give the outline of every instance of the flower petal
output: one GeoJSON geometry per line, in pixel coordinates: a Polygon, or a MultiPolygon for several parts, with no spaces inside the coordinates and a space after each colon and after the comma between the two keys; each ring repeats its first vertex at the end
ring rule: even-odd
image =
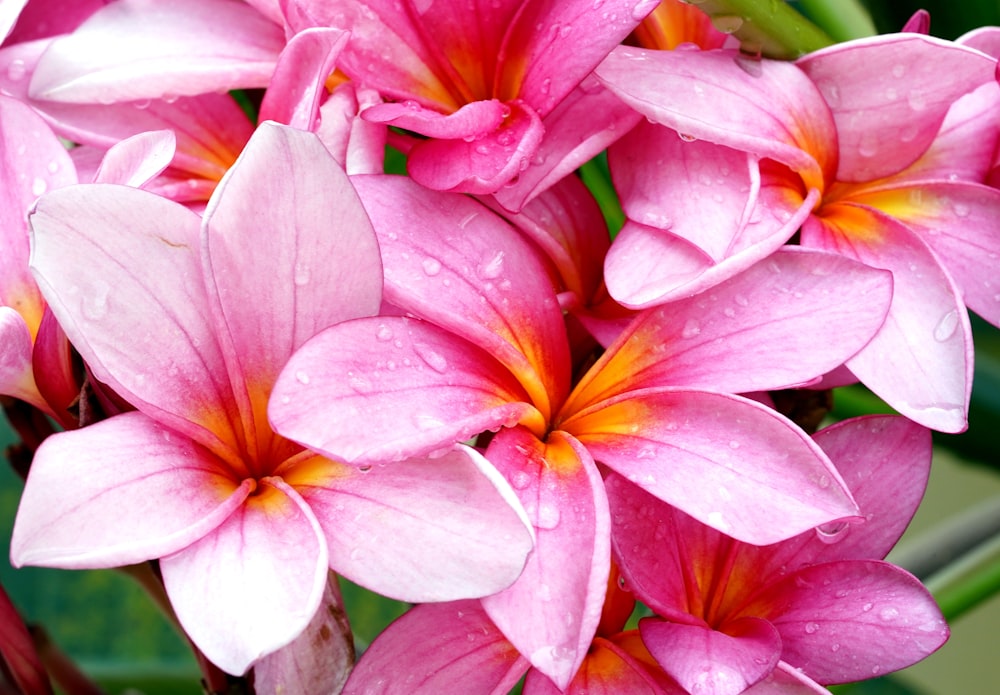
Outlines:
{"type": "Polygon", "coordinates": [[[926,150],[937,133],[948,109],[959,96],[993,80],[996,62],[980,52],[952,42],[914,33],[903,33],[860,39],[839,44],[803,56],[796,63],[815,83],[824,96],[836,123],[839,143],[839,165],[836,176],[839,181],[867,181],[893,174],[910,165],[926,150]],[[941,74],[948,74],[950,79],[942,80],[941,74]]]}
{"type": "Polygon", "coordinates": [[[545,444],[523,428],[501,430],[491,443],[486,455],[512,484],[536,530],[536,545],[520,578],[508,589],[483,599],[483,606],[499,628],[527,659],[561,688],[565,688],[584,660],[599,623],[610,570],[610,520],[601,476],[587,451],[575,440],[561,432],[551,432],[545,444]]]}
{"type": "Polygon", "coordinates": [[[762,679],[775,667],[782,653],[782,643],[775,629],[764,620],[745,618],[727,626],[727,634],[702,626],[671,623],[653,618],[640,620],[639,627],[643,641],[658,663],[690,693],[703,693],[707,695],[738,695],[762,679]]]}
{"type": "Polygon", "coordinates": [[[490,620],[478,601],[466,600],[446,603],[420,605],[413,607],[384,630],[364,653],[345,686],[344,695],[372,695],[404,692],[414,695],[435,695],[446,692],[507,693],[530,666],[490,620]]]}
{"type": "Polygon", "coordinates": [[[289,644],[307,628],[319,607],[327,582],[328,567],[326,547],[317,521],[299,495],[278,478],[266,478],[259,481],[256,490],[221,526],[185,549],[160,561],[165,588],[185,632],[209,660],[231,675],[241,675],[259,659],[289,644]]]}
{"type": "Polygon", "coordinates": [[[32,372],[32,338],[22,316],[10,307],[0,305],[0,394],[22,400],[42,409],[48,409],[38,390],[32,372]]]}
{"type": "Polygon", "coordinates": [[[529,403],[527,395],[507,369],[486,352],[427,322],[399,317],[380,317],[344,322],[317,335],[292,356],[274,386],[269,407],[270,420],[277,432],[333,459],[356,463],[398,460],[429,453],[523,419],[541,428],[541,417],[529,403]]]}
{"type": "Polygon", "coordinates": [[[909,229],[892,218],[869,207],[847,203],[828,206],[823,218],[810,218],[802,229],[802,245],[837,251],[875,267],[889,269],[893,274],[893,296],[886,321],[869,344],[846,363],[862,382],[899,412],[928,427],[946,432],[960,432],[966,428],[973,364],[973,349],[968,317],[958,289],[931,249],[909,229]]]}
{"type": "Polygon", "coordinates": [[[818,447],[792,423],[763,405],[737,396],[694,391],[647,391],[609,403],[564,425],[587,446],[595,458],[655,496],[680,509],[708,525],[747,543],[764,544],[780,541],[824,523],[857,514],[857,509],[834,467],[818,447]]]}
{"type": "Polygon", "coordinates": [[[234,481],[221,461],[197,444],[137,412],[129,412],[79,430],[59,433],[46,439],[36,453],[19,507],[11,544],[12,562],[18,566],[29,564],[67,568],[114,567],[158,558],[184,549],[222,524],[249,494],[249,486],[234,481]]]}
{"type": "Polygon", "coordinates": [[[173,131],[163,130],[142,133],[117,143],[106,153],[94,178],[94,183],[109,183],[141,187],[163,171],[169,164],[175,153],[176,139],[173,131]]]}
{"type": "Polygon", "coordinates": [[[59,189],[43,197],[30,218],[33,235],[31,267],[56,317],[94,375],[147,414],[194,438],[223,456],[238,448],[232,424],[238,416],[208,306],[198,254],[198,216],[187,208],[142,190],[104,184],[88,184],[59,189]]]}
{"type": "Polygon", "coordinates": [[[533,544],[530,526],[509,486],[480,454],[466,446],[432,459],[415,459],[363,469],[324,460],[301,472],[293,471],[283,477],[293,484],[314,511],[327,537],[331,567],[351,580],[381,594],[407,602],[433,602],[485,596],[506,588],[519,576],[533,544]]]}
{"type": "Polygon", "coordinates": [[[32,79],[31,97],[77,103],[106,103],[266,86],[284,41],[281,29],[251,8],[244,5],[223,0],[175,0],[166,4],[137,0],[123,0],[108,5],[91,15],[77,30],[54,41],[39,63],[32,79]]]}
{"type": "Polygon", "coordinates": [[[330,572],[320,607],[303,633],[289,644],[255,662],[253,673],[254,690],[263,693],[341,693],[355,660],[353,638],[341,596],[337,576],[330,572]]]}
{"type": "Polygon", "coordinates": [[[871,561],[843,561],[806,567],[773,584],[746,607],[746,614],[764,617],[778,629],[783,643],[782,659],[823,684],[861,680],[909,666],[930,654],[943,644],[950,632],[931,595],[912,575],[887,563],[871,561]]]}

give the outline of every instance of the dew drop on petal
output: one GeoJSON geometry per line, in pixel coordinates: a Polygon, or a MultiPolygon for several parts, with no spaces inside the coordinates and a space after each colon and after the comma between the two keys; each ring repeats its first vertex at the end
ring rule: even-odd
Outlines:
{"type": "Polygon", "coordinates": [[[478,269],[479,275],[484,278],[489,279],[495,279],[500,276],[503,271],[504,255],[504,251],[498,251],[493,254],[483,259],[478,269]]]}
{"type": "Polygon", "coordinates": [[[19,81],[25,77],[27,70],[24,60],[16,59],[11,61],[7,68],[7,77],[12,81],[19,81]]]}
{"type": "Polygon", "coordinates": [[[448,362],[444,357],[429,346],[422,344],[415,344],[414,349],[420,358],[435,371],[444,374],[448,368],[448,362]]]}
{"type": "Polygon", "coordinates": [[[697,321],[693,319],[689,319],[685,324],[682,330],[682,338],[693,338],[701,333],[701,328],[697,321]]]}
{"type": "Polygon", "coordinates": [[[828,544],[836,543],[842,540],[847,534],[846,532],[849,526],[847,522],[842,521],[840,522],[833,522],[819,526],[815,530],[817,538],[822,542],[828,544]]]}
{"type": "Polygon", "coordinates": [[[898,617],[899,613],[898,609],[889,605],[888,607],[882,608],[879,612],[879,618],[884,621],[888,622],[894,620],[898,617]]]}
{"type": "Polygon", "coordinates": [[[303,370],[299,370],[295,372],[295,379],[300,383],[304,385],[310,383],[310,378],[307,372],[303,370]]]}
{"type": "Polygon", "coordinates": [[[816,633],[819,629],[818,623],[812,622],[808,622],[805,626],[805,632],[808,634],[812,634],[816,633]]]}
{"type": "Polygon", "coordinates": [[[678,132],[678,137],[682,140],[686,142],[692,142],[698,139],[694,136],[689,134],[678,132]]]}
{"type": "Polygon", "coordinates": [[[426,275],[431,276],[435,276],[441,271],[442,265],[437,259],[430,257],[423,259],[421,266],[426,275]]]}
{"type": "Polygon", "coordinates": [[[36,177],[32,184],[32,194],[36,196],[40,196],[46,192],[48,185],[46,181],[40,177],[36,177]]]}
{"type": "Polygon", "coordinates": [[[388,326],[384,324],[380,324],[376,331],[376,338],[380,341],[388,341],[392,339],[393,335],[392,329],[388,326]]]}
{"type": "Polygon", "coordinates": [[[560,512],[557,506],[550,503],[543,503],[538,507],[537,527],[541,529],[551,530],[558,526],[560,519],[560,512]]]}
{"type": "Polygon", "coordinates": [[[956,332],[959,322],[958,311],[952,310],[943,316],[935,327],[933,335],[938,342],[943,342],[949,339],[956,332]]]}

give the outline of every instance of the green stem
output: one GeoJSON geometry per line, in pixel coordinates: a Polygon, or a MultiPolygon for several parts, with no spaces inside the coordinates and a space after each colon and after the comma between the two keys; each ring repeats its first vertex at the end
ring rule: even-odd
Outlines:
{"type": "Polygon", "coordinates": [[[877,30],[869,14],[861,2],[857,0],[799,0],[799,4],[805,14],[835,40],[839,42],[875,35],[877,30]]]}
{"type": "Polygon", "coordinates": [[[946,618],[951,621],[1000,592],[1000,536],[996,536],[978,547],[928,579],[925,584],[934,596],[946,618]]]}
{"type": "Polygon", "coordinates": [[[780,59],[791,59],[833,44],[834,40],[819,28],[781,0],[688,0],[711,17],[716,27],[725,32],[734,34],[741,41],[744,52],[780,59]]]}
{"type": "Polygon", "coordinates": [[[612,239],[625,223],[625,216],[612,183],[605,159],[601,155],[582,165],[579,170],[582,181],[592,193],[599,206],[606,221],[612,239]]]}

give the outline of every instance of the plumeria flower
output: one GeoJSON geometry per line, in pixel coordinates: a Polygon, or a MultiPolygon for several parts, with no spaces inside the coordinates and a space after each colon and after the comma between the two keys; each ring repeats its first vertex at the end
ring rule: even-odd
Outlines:
{"type": "MultiPolygon", "coordinates": [[[[685,155],[671,164],[668,172],[689,178],[664,178],[659,191],[640,180],[653,163],[641,158],[624,189],[635,210],[656,210],[656,203],[678,203],[676,231],[669,221],[638,228],[626,238],[608,274],[609,291],[626,306],[646,306],[669,297],[672,292],[693,290],[737,272],[802,226],[801,245],[834,251],[894,272],[894,297],[888,320],[873,341],[846,364],[858,378],[900,412],[934,429],[955,433],[965,428],[972,371],[971,335],[963,299],[993,271],[987,260],[1000,242],[995,226],[1000,199],[985,187],[950,176],[977,152],[950,152],[947,158],[934,155],[934,144],[948,111],[960,96],[994,80],[996,60],[972,48],[916,34],[896,34],[843,43],[806,56],[793,63],[749,59],[728,51],[651,51],[620,47],[595,72],[604,83],[645,116],[678,132],[704,153],[685,155]],[[726,200],[707,229],[693,229],[687,210],[698,205],[691,192],[726,200]],[[638,264],[630,281],[621,270],[628,261],[638,264]]],[[[653,144],[654,157],[678,150],[675,137],[671,146],[653,144]]],[[[674,210],[659,211],[673,220],[674,210]]]]}
{"type": "Polygon", "coordinates": [[[569,345],[550,273],[521,235],[483,206],[464,196],[429,191],[402,177],[373,176],[353,178],[379,237],[386,277],[385,298],[397,313],[345,322],[319,334],[294,355],[276,383],[269,413],[278,432],[332,456],[358,464],[421,455],[494,430],[485,453],[514,486],[535,527],[537,544],[523,575],[509,590],[483,600],[488,614],[523,655],[560,686],[565,686],[582,661],[597,625],[609,569],[608,520],[604,489],[596,459],[703,520],[751,542],[768,542],[855,511],[831,465],[807,436],[768,407],[733,394],[807,382],[862,346],[881,322],[890,291],[887,274],[830,254],[792,250],[709,294],[641,314],[571,390],[569,345]],[[367,427],[360,433],[354,421],[363,413],[367,427]],[[853,288],[844,291],[841,278],[853,277],[853,288]]]}
{"type": "Polygon", "coordinates": [[[904,531],[922,496],[931,462],[931,441],[927,430],[899,416],[872,416],[841,422],[814,436],[835,463],[859,505],[862,519],[822,526],[780,543],[760,547],[739,542],[660,502],[615,473],[606,480],[613,519],[613,539],[625,583],[657,616],[640,620],[641,638],[654,658],[688,692],[736,695],[768,677],[810,684],[812,692],[827,692],[818,684],[833,684],[866,679],[911,665],[937,649],[948,638],[948,628],[932,597],[911,574],[882,560],[904,531]]]}
{"type": "MultiPolygon", "coordinates": [[[[408,601],[435,601],[490,594],[509,585],[520,573],[533,539],[510,489],[475,450],[449,447],[437,457],[366,468],[322,457],[272,432],[265,413],[274,378],[294,350],[318,331],[342,320],[376,313],[381,301],[382,276],[377,241],[349,180],[314,135],[265,122],[217,188],[203,218],[182,205],[139,189],[101,185],[67,187],[41,198],[32,216],[32,269],[52,310],[93,374],[136,408],[85,428],[48,437],[36,453],[15,522],[11,548],[12,563],[72,568],[111,567],[157,559],[167,594],[185,632],[210,661],[236,675],[295,640],[312,622],[327,590],[329,568],[381,593],[408,601]]],[[[289,674],[277,663],[270,677],[282,679],[289,674]]],[[[349,648],[349,636],[339,635],[340,648],[349,648]]]]}

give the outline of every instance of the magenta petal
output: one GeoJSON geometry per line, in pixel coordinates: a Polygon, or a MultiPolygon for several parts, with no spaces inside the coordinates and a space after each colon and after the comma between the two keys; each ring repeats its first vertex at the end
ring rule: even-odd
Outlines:
{"type": "Polygon", "coordinates": [[[13,692],[35,695],[52,695],[53,691],[46,671],[36,650],[34,640],[1,584],[0,586],[0,663],[4,664],[5,680],[9,685],[12,680],[13,692]]]}
{"type": "Polygon", "coordinates": [[[535,157],[545,132],[539,115],[526,104],[519,102],[508,103],[510,112],[498,127],[469,141],[460,136],[456,139],[435,139],[420,141],[411,149],[406,170],[415,181],[433,190],[481,194],[492,194],[514,179],[535,157]]]}
{"type": "Polygon", "coordinates": [[[861,680],[909,666],[941,647],[950,632],[930,593],[910,574],[887,563],[871,561],[842,561],[803,568],[769,587],[746,608],[748,613],[765,617],[779,630],[783,644],[782,659],[824,684],[861,680]]]}
{"type": "Polygon", "coordinates": [[[233,481],[224,464],[207,450],[136,412],[119,415],[88,427],[51,436],[38,448],[20,504],[11,543],[12,561],[18,566],[29,564],[69,568],[113,567],[158,558],[190,546],[225,521],[244,500],[250,489],[233,481]]]}
{"type": "Polygon", "coordinates": [[[657,662],[690,693],[710,695],[739,695],[749,687],[762,680],[776,665],[782,653],[782,642],[776,630],[764,620],[753,618],[744,618],[729,624],[725,633],[701,626],[671,623],[653,618],[640,620],[639,627],[643,641],[657,662]]]}
{"type": "Polygon", "coordinates": [[[561,432],[552,432],[544,444],[521,427],[499,431],[487,451],[487,456],[511,482],[536,530],[536,545],[520,578],[509,588],[482,601],[489,616],[532,665],[563,688],[570,682],[588,651],[598,625],[610,570],[610,519],[601,476],[588,452],[577,441],[561,432]]]}
{"type": "Polygon", "coordinates": [[[209,659],[227,673],[241,675],[260,658],[289,644],[307,628],[320,605],[327,581],[328,567],[326,546],[316,519],[300,496],[278,478],[261,479],[255,492],[218,528],[187,548],[160,561],[165,588],[184,631],[209,659]]]}
{"type": "Polygon", "coordinates": [[[443,114],[435,110],[424,108],[414,101],[386,103],[374,105],[364,111],[362,117],[368,121],[409,130],[428,137],[448,140],[481,139],[498,128],[508,116],[509,108],[496,99],[470,102],[451,114],[443,114]]]}
{"type": "Polygon", "coordinates": [[[223,0],[173,0],[166,4],[144,2],[140,0],[122,0],[108,5],[95,13],[75,31],[54,41],[37,66],[31,84],[31,97],[77,103],[105,103],[265,86],[270,78],[278,54],[285,41],[281,29],[248,6],[223,0]]]}
{"type": "Polygon", "coordinates": [[[811,217],[802,230],[802,245],[835,250],[875,267],[889,269],[893,274],[893,296],[886,321],[868,344],[847,362],[847,366],[869,388],[902,414],[930,428],[946,432],[960,432],[966,428],[973,364],[973,348],[968,316],[959,290],[932,250],[912,231],[892,218],[870,208],[845,203],[843,212],[820,219],[811,217]]]}
{"type": "Polygon", "coordinates": [[[258,661],[254,664],[253,679],[255,691],[261,693],[340,693],[355,662],[352,634],[344,608],[336,574],[330,573],[320,607],[305,630],[292,642],[258,661]]]}
{"type": "Polygon", "coordinates": [[[645,391],[594,411],[592,420],[572,424],[582,430],[576,434],[596,458],[653,495],[673,505],[706,524],[748,543],[765,544],[783,540],[823,523],[857,514],[857,509],[835,469],[819,448],[797,426],[768,408],[742,397],[695,391],[645,391]]]}
{"type": "Polygon", "coordinates": [[[840,44],[804,56],[796,63],[815,83],[825,97],[837,126],[840,158],[836,178],[842,181],[868,181],[896,173],[915,161],[935,137],[949,107],[959,96],[993,80],[996,61],[977,51],[952,42],[912,33],[906,33],[861,39],[840,44]],[[942,80],[941,74],[948,74],[950,79],[942,80]]]}
{"type": "Polygon", "coordinates": [[[335,62],[348,37],[345,32],[334,28],[317,28],[303,31],[292,37],[281,54],[260,107],[258,122],[275,121],[302,130],[311,131],[315,128],[321,101],[326,96],[325,81],[335,70],[335,62]]]}
{"type": "Polygon", "coordinates": [[[327,536],[331,567],[349,579],[383,595],[407,602],[432,602],[484,596],[507,588],[520,574],[533,543],[530,526],[508,484],[477,451],[462,446],[434,459],[412,459],[362,470],[344,464],[326,463],[332,471],[328,481],[305,482],[296,486],[316,514],[327,536]]]}
{"type": "Polygon", "coordinates": [[[409,695],[437,695],[450,692],[489,693],[498,695],[509,691],[528,668],[528,664],[491,621],[478,601],[467,600],[447,603],[417,605],[412,608],[383,631],[364,653],[345,686],[344,695],[389,695],[405,692],[409,695]]]}
{"type": "Polygon", "coordinates": [[[268,412],[275,431],[337,460],[379,462],[423,455],[526,418],[537,425],[541,418],[509,371],[484,351],[429,323],[398,317],[374,317],[345,322],[324,331],[305,344],[290,360],[274,385],[268,412]]]}
{"type": "Polygon", "coordinates": [[[260,125],[241,156],[219,185],[204,214],[202,229],[205,263],[221,325],[220,336],[233,384],[246,384],[250,399],[239,393],[244,422],[254,422],[262,433],[267,427],[264,411],[272,384],[294,350],[323,329],[343,320],[377,313],[381,298],[381,265],[377,243],[366,214],[345,173],[314,134],[269,122],[260,125]],[[254,225],[247,226],[247,214],[253,215],[254,225]]]}

